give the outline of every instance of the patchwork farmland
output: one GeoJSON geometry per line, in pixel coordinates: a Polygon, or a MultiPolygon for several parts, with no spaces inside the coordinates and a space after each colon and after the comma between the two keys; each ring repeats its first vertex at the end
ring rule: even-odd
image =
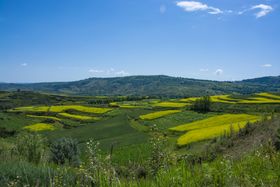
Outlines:
{"type": "MultiPolygon", "coordinates": [[[[53,142],[63,137],[70,138],[77,141],[84,156],[88,140],[93,140],[100,143],[100,155],[111,155],[112,164],[124,165],[122,167],[129,167],[131,163],[141,164],[145,165],[153,153],[154,149],[150,139],[156,138],[164,143],[163,150],[170,152],[177,157],[181,155],[203,155],[210,145],[215,144],[228,138],[238,136],[243,133],[262,126],[261,124],[268,122],[278,116],[280,104],[280,95],[276,93],[257,93],[249,95],[214,95],[209,97],[211,104],[209,111],[196,111],[193,107],[197,101],[203,99],[203,97],[191,97],[187,98],[163,99],[143,97],[127,100],[127,97],[77,97],[61,96],[60,100],[52,101],[50,98],[48,104],[42,104],[35,102],[31,104],[21,99],[15,100],[13,105],[1,110],[0,115],[0,126],[7,135],[2,141],[2,143],[11,147],[16,144],[18,135],[27,133],[38,134],[46,138],[48,142],[53,142]],[[228,110],[221,110],[221,107],[226,108],[228,110]]],[[[20,94],[16,92],[6,92],[0,96],[3,101],[9,100],[11,96],[20,94]]],[[[39,93],[33,93],[33,97],[41,97],[39,93]]],[[[46,94],[44,97],[48,98],[52,96],[46,94]]]]}

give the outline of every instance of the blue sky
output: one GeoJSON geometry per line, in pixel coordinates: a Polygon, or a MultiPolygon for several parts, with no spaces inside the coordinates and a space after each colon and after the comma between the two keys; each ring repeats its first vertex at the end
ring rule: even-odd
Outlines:
{"type": "Polygon", "coordinates": [[[280,74],[280,2],[276,0],[204,0],[198,1],[160,0],[41,0],[0,0],[0,82],[23,82],[68,81],[77,80],[92,77],[107,77],[133,75],[156,75],[161,74],[193,78],[217,80],[237,80],[256,77],[280,74]]]}

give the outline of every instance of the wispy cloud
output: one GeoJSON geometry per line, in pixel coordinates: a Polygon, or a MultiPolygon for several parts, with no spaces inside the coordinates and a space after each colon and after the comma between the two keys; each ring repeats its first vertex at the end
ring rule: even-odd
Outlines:
{"type": "Polygon", "coordinates": [[[94,69],[89,69],[89,71],[88,72],[95,75],[104,76],[127,76],[130,74],[124,70],[121,70],[117,71],[113,68],[111,68],[106,70],[94,69]]]}
{"type": "Polygon", "coordinates": [[[201,11],[205,11],[209,13],[210,14],[220,14],[224,12],[218,8],[210,6],[207,5],[197,1],[180,1],[176,3],[176,5],[184,9],[185,11],[190,12],[201,11]]]}
{"type": "Polygon", "coordinates": [[[273,7],[269,5],[261,4],[257,5],[255,5],[250,7],[250,8],[240,11],[237,12],[238,15],[242,15],[247,12],[255,10],[258,10],[258,12],[254,14],[257,17],[255,18],[260,18],[267,15],[268,14],[273,11],[273,7]]]}
{"type": "Polygon", "coordinates": [[[267,68],[269,68],[273,66],[270,64],[263,64],[262,67],[267,68]]]}
{"type": "Polygon", "coordinates": [[[247,12],[257,11],[254,15],[258,18],[265,16],[273,11],[273,7],[270,5],[264,4],[260,4],[252,6],[246,9],[240,10],[223,10],[219,8],[207,5],[207,4],[197,1],[180,1],[176,2],[176,4],[177,6],[182,8],[187,12],[204,11],[210,14],[224,14],[224,15],[228,14],[242,15],[247,12]]]}
{"type": "Polygon", "coordinates": [[[128,76],[129,74],[129,73],[123,70],[119,71],[115,73],[117,76],[128,76]]]}
{"type": "Polygon", "coordinates": [[[215,71],[215,75],[219,76],[219,75],[223,74],[223,70],[222,69],[218,69],[215,71]]]}
{"type": "Polygon", "coordinates": [[[24,67],[28,65],[27,63],[22,63],[21,66],[25,66],[24,67]]]}
{"type": "Polygon", "coordinates": [[[256,18],[259,18],[265,16],[270,13],[273,9],[272,6],[263,4],[259,4],[259,5],[252,6],[251,9],[252,10],[258,9],[259,11],[255,14],[256,18]]]}

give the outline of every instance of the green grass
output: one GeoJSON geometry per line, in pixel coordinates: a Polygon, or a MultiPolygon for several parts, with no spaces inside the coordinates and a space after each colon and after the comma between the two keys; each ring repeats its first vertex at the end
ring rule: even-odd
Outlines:
{"type": "Polygon", "coordinates": [[[54,131],[47,136],[51,139],[56,139],[60,138],[63,133],[63,137],[70,137],[78,139],[81,144],[92,138],[100,142],[101,146],[103,150],[108,151],[112,144],[116,144],[116,148],[127,145],[142,143],[146,141],[148,136],[146,133],[140,132],[132,127],[131,126],[127,118],[125,113],[123,113],[105,120],[95,122],[94,124],[90,124],[71,129],[62,129],[54,131]]]}
{"type": "Polygon", "coordinates": [[[21,130],[22,128],[23,127],[31,124],[38,123],[42,121],[42,119],[35,118],[31,118],[27,117],[23,114],[5,113],[1,113],[0,111],[0,127],[3,127],[10,130],[21,130]]]}

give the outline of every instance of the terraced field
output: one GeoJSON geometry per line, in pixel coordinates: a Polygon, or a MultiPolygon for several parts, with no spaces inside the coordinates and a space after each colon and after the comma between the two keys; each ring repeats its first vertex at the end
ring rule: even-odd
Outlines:
{"type": "Polygon", "coordinates": [[[50,116],[46,116],[32,115],[25,115],[28,117],[40,119],[49,119],[57,121],[61,121],[61,119],[56,117],[50,116]]]}
{"type": "Polygon", "coordinates": [[[186,106],[190,104],[189,103],[185,103],[173,102],[161,102],[154,104],[152,106],[156,107],[160,107],[175,108],[181,108],[186,106]]]}
{"type": "Polygon", "coordinates": [[[187,132],[186,133],[178,138],[177,143],[177,144],[181,146],[184,145],[194,142],[205,140],[217,137],[230,132],[231,129],[237,131],[241,128],[245,128],[244,127],[248,122],[253,123],[260,120],[261,118],[262,117],[256,115],[242,114],[223,114],[225,115],[221,115],[212,117],[202,120],[196,121],[191,123],[183,124],[173,128],[170,128],[171,131],[183,132],[187,132]]]}
{"type": "MultiPolygon", "coordinates": [[[[280,96],[269,93],[259,93],[252,95],[253,96],[238,98],[234,98],[229,95],[218,95],[212,96],[210,97],[212,102],[220,103],[235,104],[276,104],[280,103],[280,96]]],[[[195,101],[195,100],[199,98],[200,97],[192,97],[190,98],[186,98],[179,100],[182,102],[190,103],[195,101]]]]}
{"type": "Polygon", "coordinates": [[[43,131],[51,131],[56,129],[53,125],[44,123],[36,123],[38,124],[28,125],[30,126],[25,126],[24,129],[34,132],[43,131]]]}
{"type": "Polygon", "coordinates": [[[164,111],[160,111],[147,114],[139,116],[140,119],[143,120],[151,120],[163,117],[169,115],[181,112],[181,110],[166,110],[164,111]]]}
{"type": "Polygon", "coordinates": [[[76,120],[86,121],[99,120],[101,119],[97,117],[87,116],[81,115],[77,115],[66,113],[58,113],[58,115],[64,117],[76,120]]]}
{"type": "Polygon", "coordinates": [[[112,110],[113,109],[108,108],[104,108],[90,107],[79,105],[63,105],[59,106],[35,106],[21,107],[10,110],[8,111],[11,112],[29,112],[33,113],[42,112],[47,112],[60,113],[69,110],[73,110],[81,112],[98,114],[102,114],[112,110]]]}

